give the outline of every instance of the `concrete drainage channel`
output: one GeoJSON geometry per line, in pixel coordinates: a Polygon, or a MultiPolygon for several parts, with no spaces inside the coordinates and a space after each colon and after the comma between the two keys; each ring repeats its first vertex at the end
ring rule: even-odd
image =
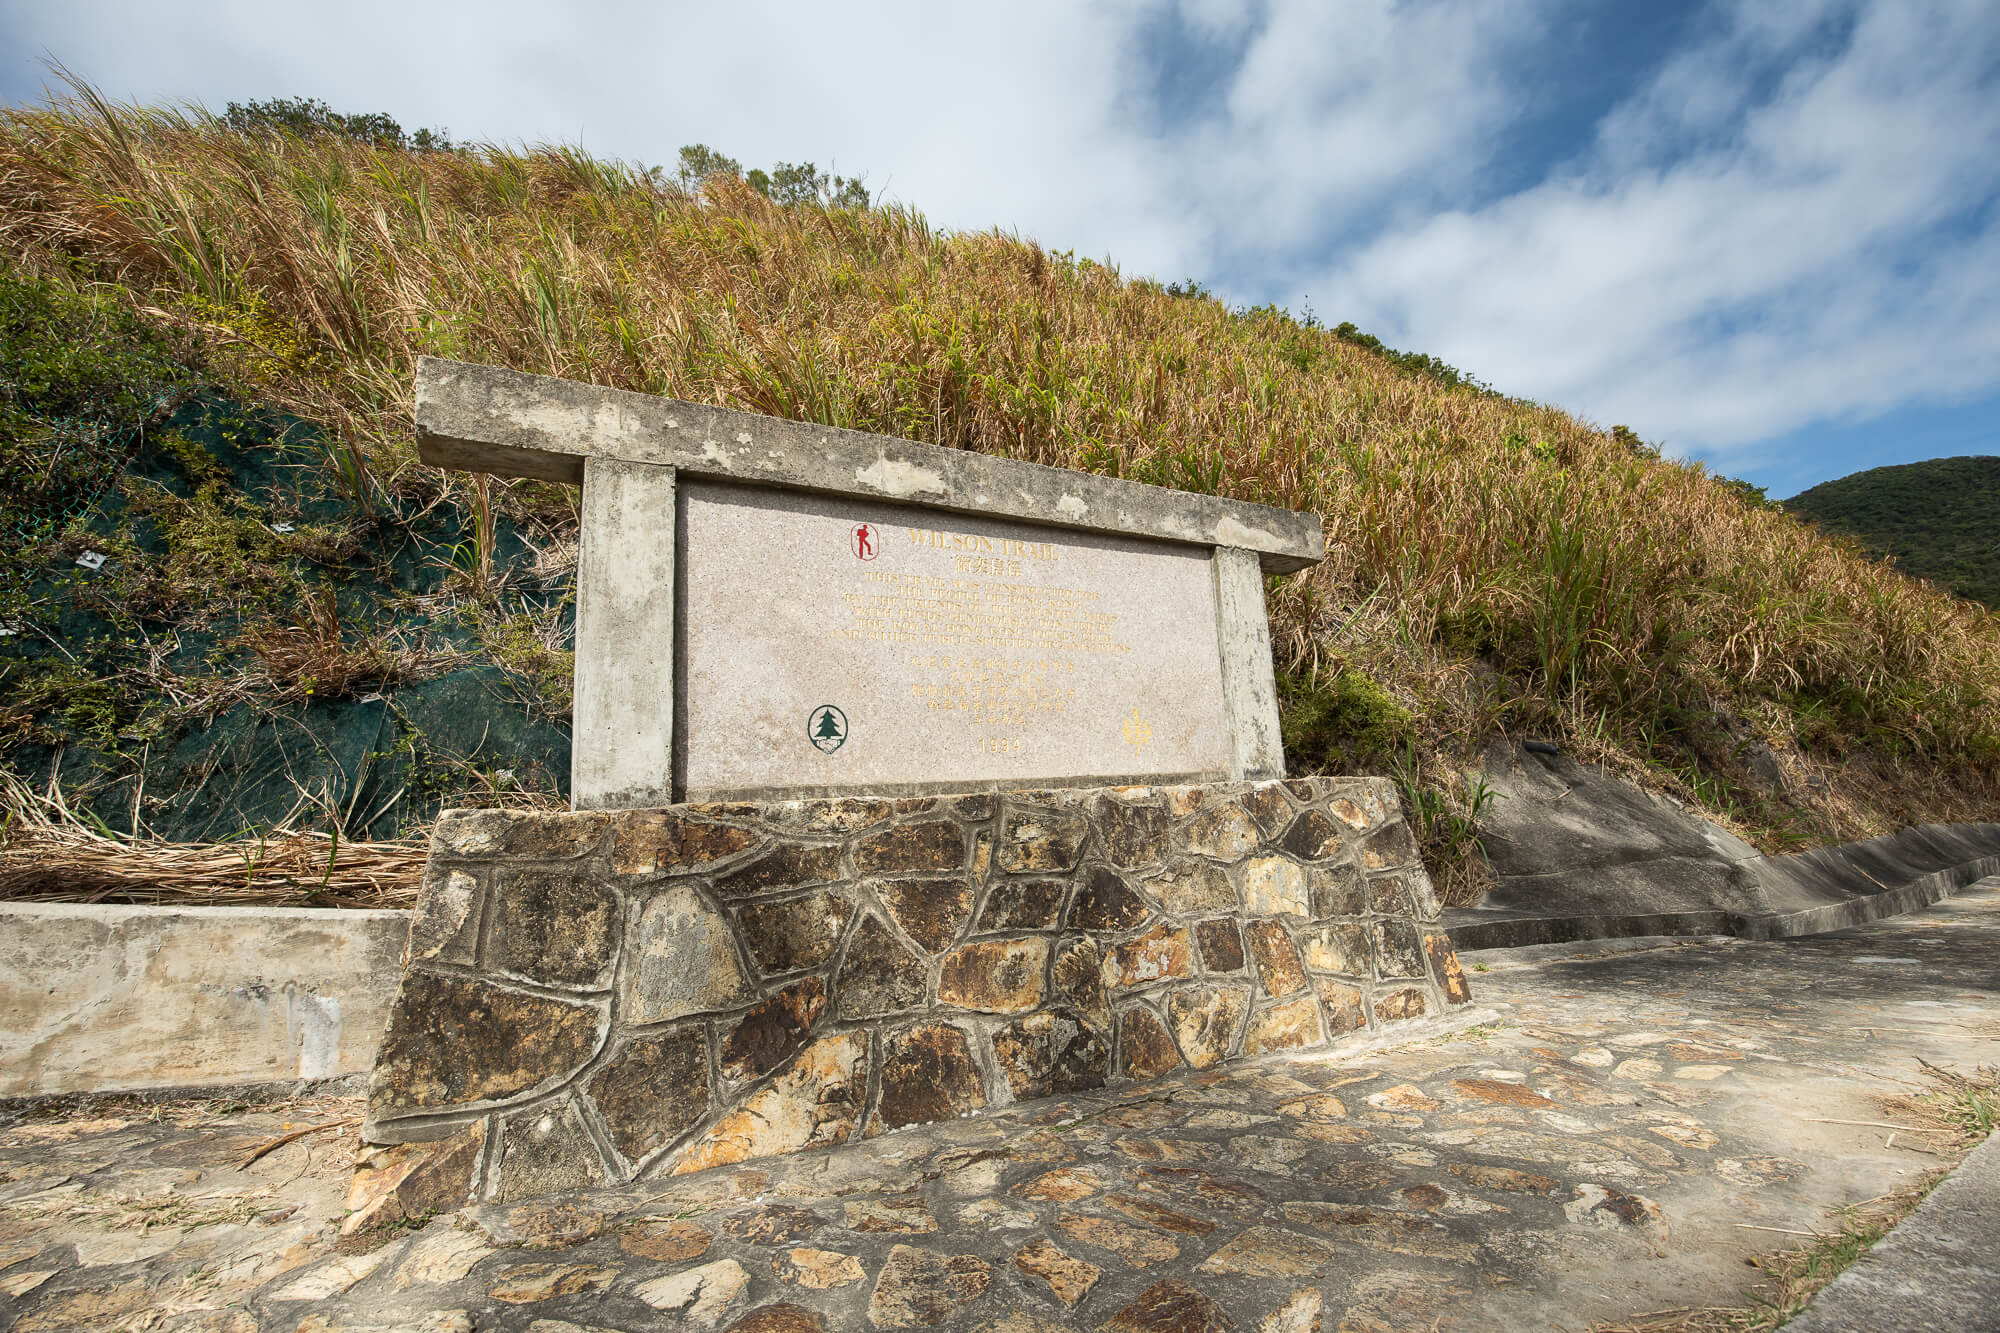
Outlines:
{"type": "Polygon", "coordinates": [[[1690,911],[1576,911],[1555,902],[1537,908],[1510,894],[1502,902],[1445,912],[1443,921],[1456,949],[1470,951],[1634,938],[1730,936],[1749,940],[1772,940],[1822,933],[1919,910],[2000,871],[2000,824],[1924,825],[1880,838],[1783,857],[1753,857],[1728,863],[1734,878],[1749,881],[1742,895],[1746,908],[1758,900],[1808,903],[1785,910],[1761,911],[1714,907],[1690,911]]]}

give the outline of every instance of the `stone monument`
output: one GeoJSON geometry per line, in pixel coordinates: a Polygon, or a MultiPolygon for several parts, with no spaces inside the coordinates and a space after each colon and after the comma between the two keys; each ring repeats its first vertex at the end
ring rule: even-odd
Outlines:
{"type": "Polygon", "coordinates": [[[438,820],[398,997],[375,1071],[349,1226],[408,1211],[694,1170],[824,1145],[1024,1099],[1339,1042],[1470,999],[1392,786],[1382,779],[1285,779],[1261,578],[1320,560],[1324,542],[1315,516],[998,458],[496,369],[423,359],[416,388],[419,452],[431,464],[582,484],[571,814],[451,811],[438,820]]]}

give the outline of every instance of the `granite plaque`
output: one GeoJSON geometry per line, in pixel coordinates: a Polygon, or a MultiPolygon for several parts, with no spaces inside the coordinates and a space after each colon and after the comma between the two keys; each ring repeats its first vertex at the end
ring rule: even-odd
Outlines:
{"type": "Polygon", "coordinates": [[[689,480],[680,488],[678,522],[676,789],[689,801],[866,791],[881,793],[1033,786],[1214,780],[1227,774],[1230,757],[1211,552],[1201,548],[836,496],[689,480]]]}

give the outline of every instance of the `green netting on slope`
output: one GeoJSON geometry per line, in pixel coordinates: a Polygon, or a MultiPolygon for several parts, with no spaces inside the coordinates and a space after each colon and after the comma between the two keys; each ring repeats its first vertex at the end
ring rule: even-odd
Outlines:
{"type": "Polygon", "coordinates": [[[517,621],[560,635],[566,613],[566,579],[534,574],[535,551],[503,517],[496,526],[492,563],[498,586],[475,597],[445,594],[468,569],[473,515],[450,501],[418,505],[373,489],[366,510],[357,503],[318,427],[199,389],[201,377],[174,346],[111,308],[0,275],[0,764],[38,788],[54,781],[74,805],[122,832],[134,822],[171,839],[218,839],[288,823],[374,838],[409,830],[444,804],[533,789],[559,798],[566,789],[568,743],[554,671],[524,682],[517,660],[496,661],[494,627],[517,621]],[[422,663],[412,680],[330,679],[259,650],[259,636],[315,623],[350,663],[373,644],[422,663]]]}

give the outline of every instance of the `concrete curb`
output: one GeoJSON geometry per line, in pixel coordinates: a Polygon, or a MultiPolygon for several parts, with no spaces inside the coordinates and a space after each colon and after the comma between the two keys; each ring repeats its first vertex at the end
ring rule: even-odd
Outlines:
{"type": "Polygon", "coordinates": [[[366,1073],[373,1064],[395,990],[411,915],[403,911],[0,902],[0,1098],[295,1083],[366,1073]]]}
{"type": "Polygon", "coordinates": [[[1746,863],[1745,867],[1767,885],[1835,901],[1787,912],[1753,913],[1721,910],[1622,915],[1535,913],[1512,909],[1456,909],[1444,912],[1443,923],[1457,950],[1466,951],[1636,937],[1731,936],[1755,941],[1816,934],[1916,911],[2000,871],[2000,824],[1917,826],[1886,837],[1746,863]]]}
{"type": "Polygon", "coordinates": [[[1990,1136],[1899,1225],[1812,1300],[1805,1312],[1784,1327],[1796,1333],[1920,1333],[1943,1329],[1968,1331],[2000,1329],[2000,1136],[1990,1136]]]}

